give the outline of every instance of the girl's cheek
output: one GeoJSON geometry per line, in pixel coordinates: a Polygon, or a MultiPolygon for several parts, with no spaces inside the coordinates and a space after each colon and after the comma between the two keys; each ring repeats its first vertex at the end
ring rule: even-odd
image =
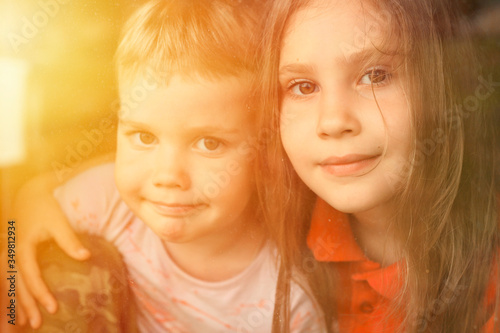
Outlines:
{"type": "Polygon", "coordinates": [[[300,112],[296,108],[288,107],[284,105],[282,108],[282,111],[280,117],[280,125],[281,131],[285,131],[290,130],[290,128],[296,127],[300,121],[299,116],[300,112]]]}

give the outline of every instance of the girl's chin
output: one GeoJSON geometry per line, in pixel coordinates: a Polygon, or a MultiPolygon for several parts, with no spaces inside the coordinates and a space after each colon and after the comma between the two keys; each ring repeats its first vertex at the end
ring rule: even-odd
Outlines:
{"type": "Polygon", "coordinates": [[[339,198],[329,198],[328,200],[324,199],[330,206],[339,211],[348,214],[354,214],[361,213],[369,211],[375,207],[376,207],[376,203],[371,200],[366,199],[362,198],[351,198],[349,197],[339,198]]]}

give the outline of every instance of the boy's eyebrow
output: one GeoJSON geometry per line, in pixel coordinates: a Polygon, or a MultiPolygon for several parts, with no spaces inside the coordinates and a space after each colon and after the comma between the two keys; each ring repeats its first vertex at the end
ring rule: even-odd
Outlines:
{"type": "Polygon", "coordinates": [[[195,132],[217,132],[227,134],[237,134],[241,132],[241,129],[231,128],[227,128],[215,126],[193,126],[188,128],[190,131],[195,132]]]}
{"type": "MultiPolygon", "coordinates": [[[[241,129],[237,128],[227,128],[216,126],[195,126],[187,127],[187,130],[194,132],[217,132],[227,134],[237,134],[241,132],[241,129]]],[[[145,128],[152,131],[152,128],[146,124],[129,120],[119,119],[119,124],[127,126],[141,128],[145,128]]]]}
{"type": "Polygon", "coordinates": [[[120,118],[119,117],[118,122],[119,124],[132,127],[147,128],[149,128],[150,127],[146,124],[129,120],[124,119],[120,118]]]}

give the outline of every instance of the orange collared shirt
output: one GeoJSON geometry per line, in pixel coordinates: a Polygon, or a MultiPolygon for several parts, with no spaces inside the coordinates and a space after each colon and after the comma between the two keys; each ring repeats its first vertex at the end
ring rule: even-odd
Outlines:
{"type": "MultiPolygon", "coordinates": [[[[322,200],[318,199],[313,215],[307,242],[317,260],[334,262],[340,276],[340,285],[338,298],[338,316],[340,332],[360,333],[373,332],[394,332],[401,323],[403,317],[401,313],[393,313],[389,314],[391,302],[399,292],[402,284],[399,278],[399,272],[402,268],[403,263],[397,262],[387,267],[383,267],[378,263],[369,260],[363,253],[354,238],[347,215],[334,209],[322,200]]],[[[494,305],[496,280],[492,273],[491,283],[487,293],[487,302],[489,306],[494,305]]],[[[493,332],[493,315],[485,327],[485,332],[493,332]]]]}

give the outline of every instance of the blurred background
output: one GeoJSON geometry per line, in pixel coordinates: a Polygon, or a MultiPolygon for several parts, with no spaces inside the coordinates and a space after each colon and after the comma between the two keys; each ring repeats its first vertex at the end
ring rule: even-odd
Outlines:
{"type": "MultiPolygon", "coordinates": [[[[1,234],[5,233],[7,219],[13,219],[11,205],[15,192],[27,180],[40,173],[53,172],[60,178],[86,160],[113,151],[115,146],[116,112],[118,105],[113,59],[123,22],[130,12],[145,1],[115,0],[0,0],[0,129],[0,144],[1,234]]],[[[477,45],[486,54],[485,73],[492,73],[493,81],[500,82],[500,2],[496,0],[455,0],[458,5],[478,24],[475,36],[477,45]]],[[[500,111],[496,103],[497,122],[500,128],[500,111]]]]}
{"type": "MultiPolygon", "coordinates": [[[[0,105],[0,170],[1,208],[2,226],[9,219],[15,218],[12,214],[11,205],[14,194],[25,181],[40,173],[53,172],[59,179],[86,160],[114,150],[115,142],[115,115],[118,104],[113,59],[124,19],[143,1],[106,0],[0,0],[0,105]]],[[[7,228],[2,228],[0,233],[4,233],[7,228]]]]}

